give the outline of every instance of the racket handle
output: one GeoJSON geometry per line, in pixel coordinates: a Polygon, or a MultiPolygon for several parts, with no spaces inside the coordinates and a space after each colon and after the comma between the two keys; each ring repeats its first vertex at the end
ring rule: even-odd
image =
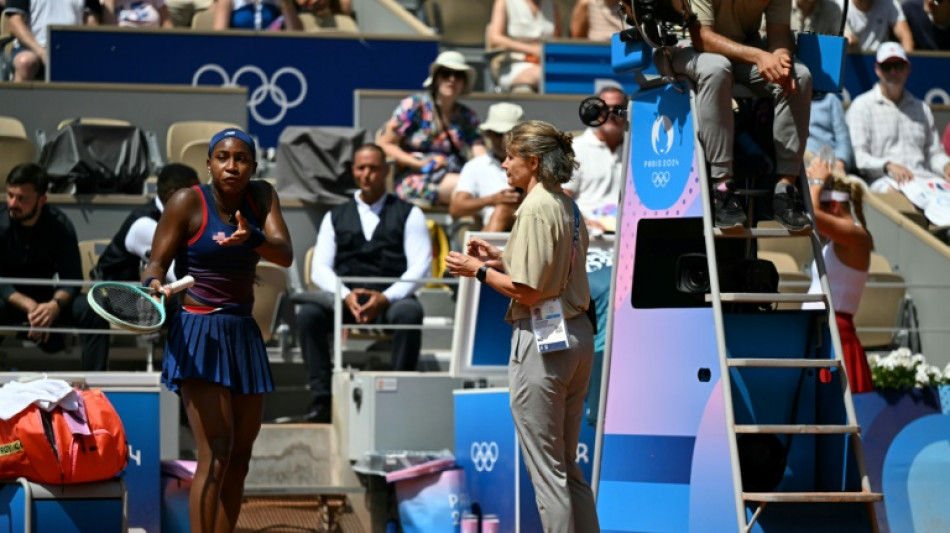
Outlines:
{"type": "Polygon", "coordinates": [[[171,283],[164,286],[171,290],[172,295],[173,294],[194,286],[195,280],[192,275],[188,275],[171,283]]]}

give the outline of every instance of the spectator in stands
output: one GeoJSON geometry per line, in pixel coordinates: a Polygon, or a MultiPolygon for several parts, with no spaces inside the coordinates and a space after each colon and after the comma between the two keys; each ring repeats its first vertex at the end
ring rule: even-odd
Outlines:
{"type": "Polygon", "coordinates": [[[623,30],[625,26],[624,21],[625,16],[620,7],[620,0],[577,0],[571,17],[570,34],[571,38],[586,39],[594,41],[609,41],[612,35],[623,30]]]}
{"type": "Polygon", "coordinates": [[[194,14],[198,11],[210,9],[214,0],[165,0],[168,10],[170,19],[175,27],[190,28],[194,14]]]}
{"type": "Polygon", "coordinates": [[[301,10],[312,12],[317,16],[336,15],[342,14],[343,15],[352,16],[352,7],[351,0],[296,0],[301,10]]]}
{"type": "Polygon", "coordinates": [[[90,25],[97,25],[101,7],[99,0],[8,0],[4,11],[6,15],[10,34],[16,38],[15,45],[11,53],[11,57],[14,67],[14,81],[29,81],[42,78],[47,60],[47,26],[54,25],[76,26],[85,24],[90,25]]]}
{"type": "Polygon", "coordinates": [[[158,27],[171,28],[172,23],[164,0],[102,0],[104,24],[114,24],[120,27],[147,27],[154,28],[158,27]]]}
{"type": "Polygon", "coordinates": [[[713,183],[714,223],[720,227],[743,226],[748,219],[734,195],[733,173],[734,117],[732,107],[732,88],[734,83],[743,85],[757,95],[774,99],[773,141],[775,149],[777,182],[772,196],[774,219],[790,229],[797,231],[811,226],[796,184],[802,170],[802,159],[808,134],[812,77],[805,65],[793,59],[791,51],[794,45],[789,25],[790,13],[788,0],[774,0],[736,5],[708,0],[695,0],[691,6],[698,19],[689,29],[693,45],[674,50],[673,69],[690,77],[697,83],[696,103],[698,134],[705,151],[713,183]],[[758,32],[764,12],[767,32],[765,41],[758,32]]]}
{"type": "MultiPolygon", "coordinates": [[[[24,163],[13,168],[7,178],[6,204],[0,207],[0,277],[75,280],[83,279],[77,236],[73,225],[65,214],[56,207],[47,204],[48,176],[43,168],[33,163],[24,163]]],[[[108,329],[108,323],[92,311],[85,298],[76,286],[5,284],[0,284],[0,323],[35,328],[63,327],[72,323],[83,329],[108,329]]],[[[81,369],[88,371],[105,371],[108,366],[109,337],[104,334],[83,334],[82,341],[81,369]]],[[[63,335],[30,330],[26,336],[48,353],[61,351],[65,346],[63,335]]]]}
{"type": "MultiPolygon", "coordinates": [[[[308,372],[312,404],[305,420],[315,422],[330,422],[332,365],[328,340],[334,320],[335,292],[339,276],[388,277],[410,280],[423,278],[431,274],[432,247],[424,215],[420,209],[391,195],[386,192],[387,165],[382,147],[368,143],[355,151],[353,166],[354,180],[359,188],[353,199],[330,210],[324,217],[317,236],[310,275],[313,282],[321,288],[311,303],[302,304],[297,314],[300,347],[308,372]]],[[[413,294],[419,284],[407,281],[391,283],[349,282],[343,285],[341,293],[344,323],[422,325],[424,309],[413,294]]],[[[421,345],[421,329],[400,329],[393,331],[391,364],[394,370],[411,371],[416,369],[421,345]]]]}
{"type": "MultiPolygon", "coordinates": [[[[142,268],[150,256],[153,236],[165,204],[178,189],[199,185],[197,173],[189,166],[178,163],[171,163],[163,167],[158,177],[156,198],[133,210],[127,217],[99,259],[92,274],[93,279],[116,281],[139,281],[142,268]]],[[[173,265],[166,274],[166,281],[171,282],[175,280],[173,265]]]]}
{"type": "Polygon", "coordinates": [[[216,0],[211,8],[215,10],[214,17],[214,30],[234,29],[275,30],[285,29],[299,31],[303,29],[301,21],[297,15],[298,9],[294,0],[216,0]]]}
{"type": "Polygon", "coordinates": [[[523,192],[510,186],[505,172],[501,165],[505,158],[504,134],[513,128],[521,119],[523,112],[522,106],[502,101],[489,107],[487,119],[479,127],[488,144],[490,151],[467,162],[462,169],[458,184],[453,195],[449,210],[452,217],[456,219],[481,213],[483,231],[496,232],[508,231],[514,220],[514,214],[523,197],[523,192]]]}
{"type": "Polygon", "coordinates": [[[498,85],[505,91],[538,91],[541,73],[540,59],[541,55],[541,42],[561,34],[557,3],[553,0],[495,0],[490,21],[489,42],[491,47],[507,51],[508,59],[502,63],[499,73],[498,85]]]}
{"type": "Polygon", "coordinates": [[[851,51],[875,52],[882,43],[896,39],[906,50],[911,52],[914,48],[914,42],[912,33],[898,0],[851,0],[851,6],[847,12],[847,22],[845,34],[851,51]]]}
{"type": "Polygon", "coordinates": [[[903,49],[897,42],[885,42],[877,49],[875,71],[880,82],[853,100],[846,114],[858,172],[869,182],[873,192],[904,189],[913,180],[942,177],[950,180],[950,158],[941,143],[930,107],[904,88],[912,68],[903,49]]]}
{"type": "Polygon", "coordinates": [[[460,96],[470,92],[474,83],[475,71],[466,61],[460,52],[446,51],[439,54],[434,62],[430,64],[429,77],[422,83],[427,92],[412,95],[401,101],[390,120],[385,124],[378,140],[379,144],[396,164],[395,191],[399,198],[425,206],[450,203],[462,167],[469,158],[480,156],[486,152],[484,142],[478,129],[479,119],[473,110],[457,101],[460,96]]]}
{"type": "MultiPolygon", "coordinates": [[[[827,35],[838,35],[841,28],[841,19],[842,13],[840,5],[834,0],[794,0],[791,9],[790,27],[793,32],[808,32],[827,35]]],[[[766,32],[764,20],[759,32],[764,36],[766,32]]]]}
{"type": "MultiPolygon", "coordinates": [[[[832,166],[819,158],[814,158],[806,170],[817,229],[825,241],[822,252],[843,351],[843,356],[851,392],[859,393],[873,390],[871,373],[864,350],[856,333],[853,317],[857,310],[867,281],[873,243],[863,212],[863,199],[864,187],[856,180],[840,179],[832,175],[832,166]]],[[[812,284],[808,292],[814,294],[822,293],[817,265],[812,265],[812,284]]],[[[805,303],[802,308],[823,308],[825,303],[805,303]]]]}
{"type": "Polygon", "coordinates": [[[597,94],[611,110],[605,123],[596,127],[588,127],[583,134],[573,139],[574,159],[580,164],[574,171],[571,180],[564,185],[564,191],[575,199],[589,228],[599,233],[614,230],[613,220],[616,216],[616,208],[623,185],[622,174],[622,152],[624,135],[627,125],[626,115],[627,99],[621,88],[608,85],[597,94]]]}
{"type": "Polygon", "coordinates": [[[811,100],[811,115],[805,159],[809,160],[816,155],[820,154],[822,147],[827,146],[833,150],[835,157],[834,170],[837,177],[843,177],[851,166],[853,159],[853,153],[850,136],[841,101],[837,94],[827,93],[819,98],[811,100]]]}
{"type": "Polygon", "coordinates": [[[917,50],[940,50],[945,51],[950,50],[950,1],[926,0],[908,0],[902,4],[903,11],[913,36],[914,45],[917,50]]]}

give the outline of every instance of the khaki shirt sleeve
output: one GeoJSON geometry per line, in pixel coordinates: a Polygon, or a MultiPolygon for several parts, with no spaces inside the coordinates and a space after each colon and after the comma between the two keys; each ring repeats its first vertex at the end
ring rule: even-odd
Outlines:
{"type": "Polygon", "coordinates": [[[555,260],[555,247],[552,241],[551,229],[544,219],[537,216],[518,216],[505,249],[505,263],[506,269],[513,282],[525,285],[539,291],[543,291],[551,274],[555,260]]]}
{"type": "Polygon", "coordinates": [[[710,26],[715,25],[715,16],[713,4],[713,0],[696,0],[691,3],[692,10],[700,24],[710,26]]]}

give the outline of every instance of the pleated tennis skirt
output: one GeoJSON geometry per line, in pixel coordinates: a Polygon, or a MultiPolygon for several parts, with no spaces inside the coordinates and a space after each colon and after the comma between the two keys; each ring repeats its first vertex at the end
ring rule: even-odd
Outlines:
{"type": "Polygon", "coordinates": [[[219,384],[230,389],[233,394],[254,394],[274,391],[273,380],[265,346],[259,328],[250,314],[221,312],[207,314],[196,314],[180,309],[172,318],[163,359],[162,381],[170,391],[177,392],[182,381],[188,379],[198,379],[219,384]]]}

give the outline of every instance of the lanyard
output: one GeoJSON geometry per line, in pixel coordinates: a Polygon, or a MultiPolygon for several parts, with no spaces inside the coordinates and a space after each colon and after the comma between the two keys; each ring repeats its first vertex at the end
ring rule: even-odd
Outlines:
{"type": "Polygon", "coordinates": [[[581,216],[576,203],[572,198],[572,203],[574,219],[574,225],[571,261],[567,278],[562,286],[561,293],[565,290],[570,280],[573,270],[573,266],[576,259],[577,246],[579,241],[579,232],[580,224],[579,224],[581,216]]]}

